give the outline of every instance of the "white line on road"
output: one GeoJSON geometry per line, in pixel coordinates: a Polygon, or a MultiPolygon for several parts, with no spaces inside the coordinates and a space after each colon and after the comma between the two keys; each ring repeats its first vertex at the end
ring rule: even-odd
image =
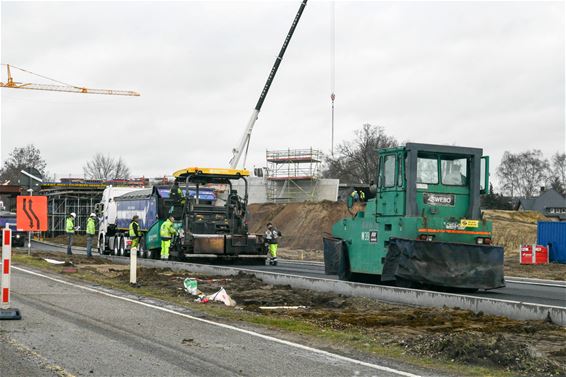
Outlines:
{"type": "Polygon", "coordinates": [[[231,330],[285,345],[315,353],[339,360],[378,370],[396,374],[401,376],[410,377],[421,377],[414,374],[375,364],[373,364],[350,358],[300,344],[280,339],[270,336],[243,329],[237,327],[200,318],[155,305],[116,295],[89,287],[69,282],[18,267],[12,266],[13,269],[29,274],[40,277],[66,285],[114,298],[144,306],[179,316],[209,324],[215,326],[231,330]]]}
{"type": "Polygon", "coordinates": [[[553,287],[566,288],[566,285],[564,284],[543,283],[542,283],[534,281],[530,281],[516,280],[506,279],[505,282],[507,283],[520,284],[527,285],[542,286],[553,287]]]}

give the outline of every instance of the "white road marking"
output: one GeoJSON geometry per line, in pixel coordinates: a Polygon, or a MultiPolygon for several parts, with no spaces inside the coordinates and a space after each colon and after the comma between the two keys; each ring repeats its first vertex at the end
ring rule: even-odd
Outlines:
{"type": "Polygon", "coordinates": [[[369,363],[354,359],[296,343],[280,339],[270,336],[239,328],[234,326],[216,322],[196,317],[169,309],[160,307],[156,305],[142,302],[132,299],[119,296],[92,288],[69,282],[18,267],[11,267],[16,270],[63,284],[91,292],[100,294],[117,299],[148,307],[165,312],[205,323],[211,325],[231,330],[277,343],[304,350],[331,358],[355,364],[377,370],[388,372],[407,377],[421,377],[418,375],[379,365],[369,363]]]}
{"type": "Polygon", "coordinates": [[[8,344],[13,347],[17,351],[29,357],[39,364],[39,366],[53,372],[60,377],[74,377],[76,376],[67,371],[62,367],[53,363],[51,363],[48,359],[24,345],[11,338],[10,338],[5,335],[0,334],[0,340],[8,344]]]}
{"type": "Polygon", "coordinates": [[[507,283],[520,284],[526,285],[541,286],[553,287],[566,288],[566,284],[561,284],[543,283],[532,281],[527,281],[515,280],[505,279],[506,284],[507,283]]]}

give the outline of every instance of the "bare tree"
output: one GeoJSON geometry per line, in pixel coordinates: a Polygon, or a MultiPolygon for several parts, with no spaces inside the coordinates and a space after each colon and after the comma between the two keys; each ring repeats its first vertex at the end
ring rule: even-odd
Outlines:
{"type": "Polygon", "coordinates": [[[562,194],[566,194],[566,153],[562,153],[556,152],[551,158],[551,167],[549,176],[549,180],[550,186],[562,194]]]}
{"type": "Polygon", "coordinates": [[[115,177],[121,179],[129,179],[130,177],[130,170],[126,165],[122,158],[123,157],[119,157],[117,161],[115,163],[115,177]]]}
{"type": "Polygon", "coordinates": [[[535,195],[548,179],[549,165],[548,160],[544,158],[540,150],[531,150],[514,154],[510,152],[506,151],[497,170],[497,174],[502,184],[502,189],[513,197],[517,196],[521,196],[529,198],[535,195]]]}
{"type": "Polygon", "coordinates": [[[497,169],[497,175],[500,180],[503,191],[509,193],[511,197],[515,197],[515,195],[519,190],[519,169],[520,169],[518,156],[515,155],[508,151],[505,151],[500,164],[497,169]]]}
{"type": "Polygon", "coordinates": [[[45,174],[46,163],[42,157],[39,149],[32,144],[30,144],[23,147],[17,147],[10,153],[8,158],[0,171],[0,179],[1,183],[8,182],[16,185],[21,172],[19,171],[31,168],[37,169],[42,175],[45,174]]]}
{"type": "Polygon", "coordinates": [[[383,128],[369,124],[364,124],[361,129],[355,131],[355,140],[339,144],[337,148],[337,153],[334,157],[330,156],[325,159],[327,169],[323,172],[323,176],[330,178],[338,178],[342,181],[350,183],[364,183],[368,184],[375,180],[377,175],[378,159],[377,150],[398,145],[397,141],[392,137],[386,135],[383,128]]]}
{"type": "Polygon", "coordinates": [[[125,164],[121,157],[117,160],[109,156],[105,156],[100,153],[97,153],[92,160],[87,162],[83,169],[85,176],[89,179],[107,180],[118,179],[128,179],[130,175],[129,169],[125,164]]]}

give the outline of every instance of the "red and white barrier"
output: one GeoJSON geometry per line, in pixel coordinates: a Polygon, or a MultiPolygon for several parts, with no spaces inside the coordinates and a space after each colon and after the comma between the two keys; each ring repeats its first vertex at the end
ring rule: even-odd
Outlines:
{"type": "Polygon", "coordinates": [[[534,264],[532,265],[549,264],[549,255],[548,248],[544,246],[538,245],[521,245],[520,250],[520,264],[534,264]]]}
{"type": "Polygon", "coordinates": [[[1,294],[0,309],[8,309],[10,305],[10,281],[11,259],[11,229],[7,228],[2,230],[3,234],[2,251],[2,267],[1,290],[1,294]]]}
{"type": "Polygon", "coordinates": [[[1,283],[0,288],[1,288],[0,311],[0,320],[18,320],[22,318],[18,309],[10,308],[10,282],[11,262],[12,230],[8,227],[3,229],[2,230],[2,244],[1,283]]]}

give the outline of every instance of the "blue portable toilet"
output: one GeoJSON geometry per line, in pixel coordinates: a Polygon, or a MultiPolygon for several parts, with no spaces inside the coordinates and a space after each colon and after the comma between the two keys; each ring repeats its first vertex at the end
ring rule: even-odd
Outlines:
{"type": "Polygon", "coordinates": [[[551,262],[566,263],[566,222],[545,222],[541,221],[537,223],[537,244],[544,246],[549,245],[549,261],[551,262]]]}

